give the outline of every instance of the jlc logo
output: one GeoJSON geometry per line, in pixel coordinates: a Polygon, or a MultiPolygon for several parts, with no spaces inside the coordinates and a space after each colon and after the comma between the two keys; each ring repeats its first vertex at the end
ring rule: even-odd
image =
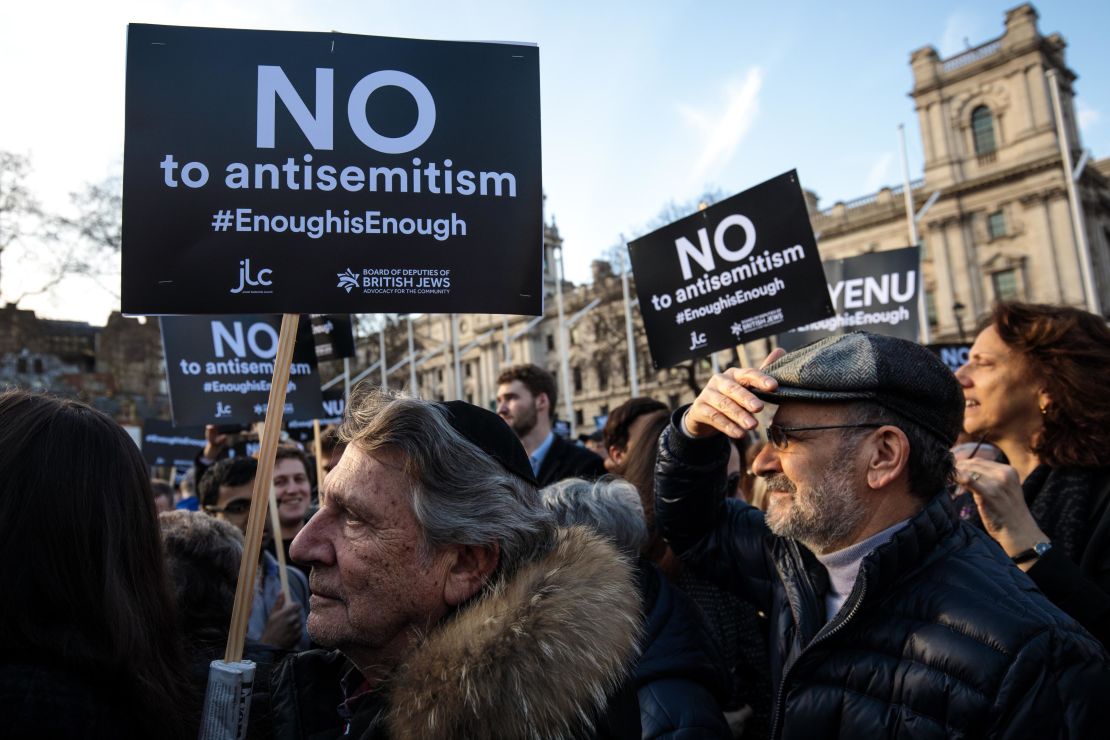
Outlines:
{"type": "Polygon", "coordinates": [[[268,268],[264,268],[258,271],[256,275],[252,278],[251,271],[251,267],[249,258],[239,261],[240,268],[239,271],[239,283],[237,287],[228,291],[233,294],[238,294],[242,292],[246,286],[268,286],[272,285],[272,281],[267,278],[274,272],[268,268]]]}
{"type": "Polygon", "coordinates": [[[707,336],[705,332],[691,331],[690,335],[691,343],[690,350],[701,348],[707,344],[707,336]]]}

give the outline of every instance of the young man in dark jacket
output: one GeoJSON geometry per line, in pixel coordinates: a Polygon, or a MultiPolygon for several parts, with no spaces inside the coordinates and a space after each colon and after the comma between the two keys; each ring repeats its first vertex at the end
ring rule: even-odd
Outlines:
{"type": "Polygon", "coordinates": [[[592,480],[606,473],[602,458],[585,448],[564,439],[553,432],[557,394],[555,379],[551,373],[535,365],[526,364],[506,368],[498,378],[497,401],[497,414],[508,424],[523,446],[538,484],[542,487],[566,478],[580,477],[592,480]]]}
{"type": "Polygon", "coordinates": [[[953,374],[928,350],[907,341],[861,333],[822,340],[785,356],[776,350],[763,371],[732,369],[712,378],[691,407],[677,411],[662,441],[656,481],[656,519],[669,542],[687,563],[746,596],[769,615],[774,699],[771,737],[947,738],[1096,737],[1110,725],[1110,668],[1105,651],[1081,627],[1051,604],[989,538],[958,520],[943,489],[952,476],[951,447],[962,425],[963,398],[953,374]],[[770,442],[754,461],[753,471],[768,481],[767,515],[735,499],[722,502],[728,439],[755,427],[765,402],[779,405],[768,431],[770,442]]]}

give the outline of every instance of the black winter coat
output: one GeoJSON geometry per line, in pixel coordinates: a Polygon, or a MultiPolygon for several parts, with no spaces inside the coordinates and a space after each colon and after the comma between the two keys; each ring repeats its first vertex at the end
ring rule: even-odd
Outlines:
{"type": "Polygon", "coordinates": [[[731,738],[721,707],[727,699],[731,685],[728,670],[696,605],[685,595],[669,584],[657,567],[641,558],[638,567],[640,589],[644,602],[645,621],[640,657],[634,673],[639,705],[643,739],[670,738],[731,738]]]}
{"type": "Polygon", "coordinates": [[[605,474],[604,462],[601,457],[589,450],[567,441],[556,434],[550,447],[542,462],[536,477],[540,488],[570,477],[579,477],[589,480],[594,480],[605,474]]]}
{"type": "Polygon", "coordinates": [[[667,540],[684,561],[720,583],[739,589],[769,615],[772,680],[775,687],[771,737],[788,738],[1086,738],[1103,736],[1110,724],[1110,669],[1105,651],[1076,622],[1052,605],[985,534],[958,520],[945,495],[936,497],[898,533],[864,559],[854,589],[833,621],[826,622],[824,597],[828,586],[827,573],[814,556],[797,542],[771,535],[760,511],[734,499],[721,503],[728,453],[725,437],[691,440],[672,424],[663,434],[656,472],[656,518],[667,540]]]}
{"type": "Polygon", "coordinates": [[[1110,646],[1110,469],[1105,468],[1098,471],[1093,480],[1092,503],[1090,520],[1091,534],[1076,563],[1059,548],[1053,548],[1035,562],[1027,572],[1036,585],[1059,607],[1078,621],[1106,646],[1110,646]]]}

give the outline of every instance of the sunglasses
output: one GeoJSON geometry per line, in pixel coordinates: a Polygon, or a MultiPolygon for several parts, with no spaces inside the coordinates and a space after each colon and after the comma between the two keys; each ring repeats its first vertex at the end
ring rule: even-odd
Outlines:
{"type": "Polygon", "coordinates": [[[237,499],[230,502],[225,507],[211,506],[205,506],[205,511],[211,514],[217,514],[221,513],[234,516],[245,514],[249,512],[252,502],[248,499],[237,499]]]}
{"type": "Polygon", "coordinates": [[[775,424],[767,426],[768,436],[773,446],[779,450],[787,449],[790,437],[796,432],[859,428],[880,428],[882,424],[870,423],[872,424],[852,424],[802,427],[786,427],[775,424]]]}

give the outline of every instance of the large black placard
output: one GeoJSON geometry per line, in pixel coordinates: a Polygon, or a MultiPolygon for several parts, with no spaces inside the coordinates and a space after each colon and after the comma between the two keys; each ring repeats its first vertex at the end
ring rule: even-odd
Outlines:
{"type": "Polygon", "coordinates": [[[542,311],[542,212],[538,49],[532,45],[428,41],[338,34],[209,29],[131,24],[128,35],[123,244],[122,309],[133,314],[343,313],[364,312],[478,312],[538,314],[542,311]]]}
{"type": "MultiPolygon", "coordinates": [[[[161,328],[173,418],[176,425],[249,423],[264,420],[273,373],[273,362],[277,348],[281,317],[270,315],[244,315],[240,316],[162,317],[161,328]]],[[[319,415],[322,401],[314,347],[308,317],[302,315],[294,349],[284,413],[286,419],[314,418],[319,415]]]]}
{"type": "Polygon", "coordinates": [[[713,351],[773,334],[828,316],[833,312],[803,194],[795,171],[790,171],[628,244],[642,314],[654,364],[658,368],[705,355],[713,351]]]}
{"type": "Polygon", "coordinates": [[[836,314],[779,335],[778,345],[790,351],[827,336],[860,330],[917,341],[919,328],[918,292],[919,280],[919,251],[916,246],[866,254],[824,262],[824,269],[836,314]]]}

